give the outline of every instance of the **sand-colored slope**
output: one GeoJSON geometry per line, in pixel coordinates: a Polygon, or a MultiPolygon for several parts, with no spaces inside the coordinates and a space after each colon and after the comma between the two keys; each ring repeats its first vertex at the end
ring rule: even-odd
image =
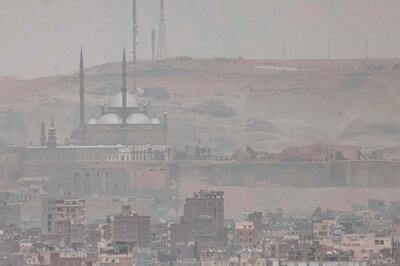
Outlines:
{"type": "MultiPolygon", "coordinates": [[[[252,60],[193,60],[182,58],[167,60],[154,67],[147,62],[141,62],[138,67],[137,84],[142,87],[163,87],[169,94],[169,101],[154,101],[153,106],[156,111],[168,111],[170,115],[171,144],[176,145],[193,144],[198,139],[202,139],[204,143],[221,151],[242,147],[247,143],[259,149],[280,149],[290,145],[317,142],[358,144],[370,148],[394,145],[400,143],[399,133],[400,127],[400,70],[393,68],[400,60],[390,59],[371,59],[368,64],[362,60],[296,60],[274,61],[252,60]],[[208,113],[202,109],[209,100],[214,100],[214,105],[208,113]],[[231,110],[227,115],[219,116],[217,109],[231,110]]],[[[37,143],[41,120],[49,121],[51,117],[55,118],[60,142],[69,137],[71,131],[78,122],[78,77],[76,73],[68,76],[43,78],[25,81],[1,80],[0,85],[0,139],[17,144],[37,143]],[[23,127],[15,127],[15,123],[22,123],[23,127]],[[14,116],[22,118],[14,121],[14,116]]],[[[121,82],[120,63],[112,63],[86,69],[87,107],[87,118],[99,115],[100,103],[106,103],[110,96],[119,91],[121,82]]],[[[132,88],[133,80],[132,65],[128,69],[128,83],[132,88]]]]}

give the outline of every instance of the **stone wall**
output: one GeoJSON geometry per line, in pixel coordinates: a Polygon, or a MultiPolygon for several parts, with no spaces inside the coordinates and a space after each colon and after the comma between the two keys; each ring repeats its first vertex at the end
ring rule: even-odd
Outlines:
{"type": "Polygon", "coordinates": [[[170,178],[174,178],[207,177],[210,185],[229,186],[260,186],[277,185],[293,187],[381,187],[400,187],[400,162],[380,161],[334,161],[319,163],[283,163],[256,162],[250,163],[218,162],[201,161],[179,161],[170,163],[170,178]]]}

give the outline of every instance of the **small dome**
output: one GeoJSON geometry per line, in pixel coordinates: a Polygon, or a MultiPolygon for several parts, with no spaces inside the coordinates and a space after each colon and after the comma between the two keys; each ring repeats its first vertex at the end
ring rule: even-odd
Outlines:
{"type": "Polygon", "coordinates": [[[138,87],[136,89],[137,94],[141,96],[144,94],[144,90],[142,88],[138,87]]]}
{"type": "MultiPolygon", "coordinates": [[[[114,96],[113,97],[109,103],[109,107],[112,108],[122,108],[122,92],[120,92],[114,96]]],[[[133,95],[128,92],[127,91],[127,95],[126,104],[128,108],[139,108],[139,104],[136,95],[133,95]]]]}
{"type": "Polygon", "coordinates": [[[88,124],[91,125],[96,125],[97,124],[97,120],[95,118],[91,118],[90,120],[89,118],[88,124]]]}
{"type": "Polygon", "coordinates": [[[161,124],[160,120],[157,118],[152,118],[151,120],[151,124],[157,125],[161,124]]]}
{"type": "Polygon", "coordinates": [[[104,115],[98,120],[98,124],[121,124],[122,122],[122,118],[117,114],[113,113],[109,113],[104,115]]]}
{"type": "Polygon", "coordinates": [[[127,122],[129,124],[149,124],[151,123],[149,118],[145,115],[141,113],[133,113],[128,117],[127,122]]]}

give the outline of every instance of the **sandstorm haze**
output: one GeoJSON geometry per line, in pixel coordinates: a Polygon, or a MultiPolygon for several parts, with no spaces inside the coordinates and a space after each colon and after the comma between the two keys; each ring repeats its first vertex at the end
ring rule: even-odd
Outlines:
{"type": "MultiPolygon", "coordinates": [[[[395,0],[374,1],[370,0],[266,0],[239,1],[229,0],[195,0],[191,1],[179,0],[168,0],[166,4],[168,52],[170,56],[189,56],[197,58],[230,57],[235,58],[241,56],[247,58],[282,58],[282,41],[286,41],[287,58],[327,58],[327,41],[331,40],[331,58],[356,58],[364,56],[364,39],[368,37],[370,57],[400,57],[400,42],[398,26],[400,22],[400,2],[395,0]]],[[[81,46],[85,47],[87,66],[96,65],[114,61],[120,61],[120,50],[124,45],[130,54],[132,50],[131,29],[131,1],[89,0],[85,1],[71,0],[1,0],[0,5],[0,75],[13,76],[25,78],[54,75],[56,66],[58,74],[69,74],[76,70],[77,61],[74,56],[81,46]]],[[[137,15],[138,27],[138,60],[150,59],[150,29],[158,30],[159,2],[153,0],[147,1],[139,0],[137,4],[140,11],[137,15]]]]}
{"type": "Polygon", "coordinates": [[[378,0],[38,0],[0,0],[0,266],[202,266],[206,265],[233,266],[400,266],[400,29],[400,1],[378,0]]]}

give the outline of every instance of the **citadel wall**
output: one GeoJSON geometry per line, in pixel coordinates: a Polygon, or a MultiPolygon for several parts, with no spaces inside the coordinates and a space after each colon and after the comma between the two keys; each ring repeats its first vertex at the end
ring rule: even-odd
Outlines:
{"type": "Polygon", "coordinates": [[[287,162],[221,162],[199,161],[176,161],[170,163],[170,178],[208,177],[208,181],[210,185],[238,186],[261,186],[276,185],[292,187],[364,187],[379,188],[400,187],[400,162],[382,161],[333,161],[317,163],[287,162]]]}

